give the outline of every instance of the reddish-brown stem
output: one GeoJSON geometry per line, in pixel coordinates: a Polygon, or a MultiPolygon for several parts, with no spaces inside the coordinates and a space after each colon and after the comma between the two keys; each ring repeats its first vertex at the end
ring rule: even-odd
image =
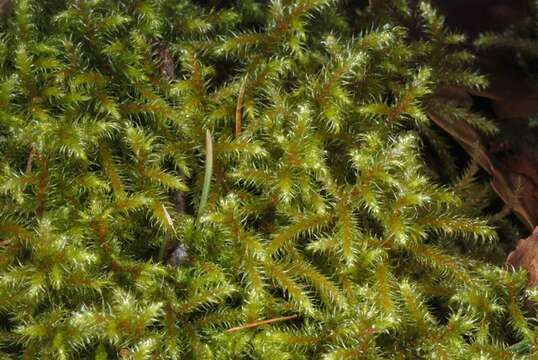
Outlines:
{"type": "Polygon", "coordinates": [[[290,320],[297,318],[297,315],[290,315],[292,316],[287,316],[270,319],[261,321],[258,321],[243,325],[231,328],[225,331],[228,332],[235,332],[243,330],[257,327],[268,324],[285,321],[290,320]]]}
{"type": "Polygon", "coordinates": [[[241,130],[243,102],[245,91],[247,79],[247,75],[246,75],[242,83],[239,94],[237,102],[235,116],[236,114],[235,130],[235,134],[236,138],[240,136],[241,130]]]}

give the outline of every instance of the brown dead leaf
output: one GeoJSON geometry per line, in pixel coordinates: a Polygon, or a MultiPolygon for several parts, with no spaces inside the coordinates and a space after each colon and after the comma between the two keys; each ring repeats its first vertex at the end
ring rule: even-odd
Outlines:
{"type": "Polygon", "coordinates": [[[525,269],[529,274],[527,286],[532,287],[538,285],[538,227],[536,227],[531,235],[527,238],[519,240],[516,249],[509,254],[506,260],[505,265],[516,269],[521,268],[525,269]]]}
{"type": "MultiPolygon", "coordinates": [[[[463,121],[451,118],[447,118],[430,110],[429,116],[432,121],[456,140],[481,167],[492,176],[491,185],[493,189],[505,203],[511,209],[520,217],[525,225],[531,230],[538,224],[538,184],[533,180],[538,178],[538,161],[525,155],[524,151],[512,153],[492,148],[491,143],[498,144],[503,143],[504,139],[500,138],[485,140],[478,131],[463,121]]],[[[468,107],[467,100],[461,89],[457,90],[441,88],[434,97],[436,101],[456,103],[460,102],[462,107],[468,107]]]]}
{"type": "Polygon", "coordinates": [[[501,119],[507,119],[526,118],[534,116],[538,113],[538,89],[536,89],[523,97],[517,98],[511,98],[507,97],[494,101],[493,102],[493,109],[497,117],[501,119]]]}
{"type": "MultiPolygon", "coordinates": [[[[492,102],[497,116],[506,116],[499,125],[500,133],[495,137],[486,139],[475,129],[463,121],[438,114],[433,111],[429,113],[430,119],[442,129],[454,138],[483,169],[491,175],[491,184],[492,188],[504,202],[507,208],[513,210],[530,230],[534,229],[532,235],[525,239],[519,240],[516,249],[509,254],[505,262],[506,266],[517,268],[524,268],[529,274],[527,287],[532,287],[538,285],[538,153],[538,134],[528,127],[528,122],[516,119],[533,111],[535,106],[538,112],[538,101],[533,103],[527,99],[505,99],[502,94],[492,92],[486,93],[471,92],[474,96],[481,96],[492,102]],[[526,107],[521,104],[526,101],[531,105],[526,107]],[[518,110],[511,106],[522,106],[518,110]],[[502,106],[507,106],[505,111],[502,106]]],[[[470,109],[469,100],[471,93],[465,94],[465,89],[441,88],[435,95],[433,100],[470,109]]]]}

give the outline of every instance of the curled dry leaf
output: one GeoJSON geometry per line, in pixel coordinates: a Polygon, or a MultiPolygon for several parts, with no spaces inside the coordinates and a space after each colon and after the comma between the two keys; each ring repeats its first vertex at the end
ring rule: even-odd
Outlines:
{"type": "Polygon", "coordinates": [[[528,287],[532,287],[538,285],[538,227],[536,227],[531,235],[527,238],[519,240],[516,249],[509,254],[506,260],[506,266],[514,268],[523,268],[529,273],[528,282],[528,287]]]}

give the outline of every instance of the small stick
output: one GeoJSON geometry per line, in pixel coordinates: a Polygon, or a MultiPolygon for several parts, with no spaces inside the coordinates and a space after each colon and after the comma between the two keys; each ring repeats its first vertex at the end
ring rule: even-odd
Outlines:
{"type": "Polygon", "coordinates": [[[248,74],[245,77],[241,86],[237,102],[235,116],[236,114],[235,133],[236,138],[240,136],[241,131],[242,115],[243,102],[248,74]]]}
{"type": "Polygon", "coordinates": [[[297,318],[297,315],[290,315],[292,316],[287,316],[270,319],[261,321],[258,321],[251,323],[235,327],[226,330],[226,332],[235,332],[240,331],[244,329],[254,328],[263,325],[279,322],[285,321],[297,318]]]}

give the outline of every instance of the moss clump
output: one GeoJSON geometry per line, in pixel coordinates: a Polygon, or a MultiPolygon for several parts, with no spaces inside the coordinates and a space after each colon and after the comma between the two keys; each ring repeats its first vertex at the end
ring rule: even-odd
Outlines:
{"type": "MultiPolygon", "coordinates": [[[[2,17],[0,51],[0,157],[0,356],[4,358],[47,359],[125,358],[142,359],[355,359],[512,358],[511,343],[535,338],[522,309],[524,275],[510,273],[472,258],[473,251],[483,251],[496,240],[496,231],[457,195],[461,188],[436,183],[428,176],[421,154],[422,139],[443,153],[427,116],[435,89],[442,85],[484,86],[484,79],[468,69],[473,57],[460,48],[463,38],[444,29],[443,21],[426,2],[414,7],[401,0],[354,9],[351,2],[324,0],[226,2],[217,9],[185,0],[92,1],[22,0],[13,2],[9,16],[2,17]],[[229,332],[230,328],[286,316],[287,320],[229,332]]],[[[492,129],[485,121],[473,121],[474,126],[492,129]]]]}

